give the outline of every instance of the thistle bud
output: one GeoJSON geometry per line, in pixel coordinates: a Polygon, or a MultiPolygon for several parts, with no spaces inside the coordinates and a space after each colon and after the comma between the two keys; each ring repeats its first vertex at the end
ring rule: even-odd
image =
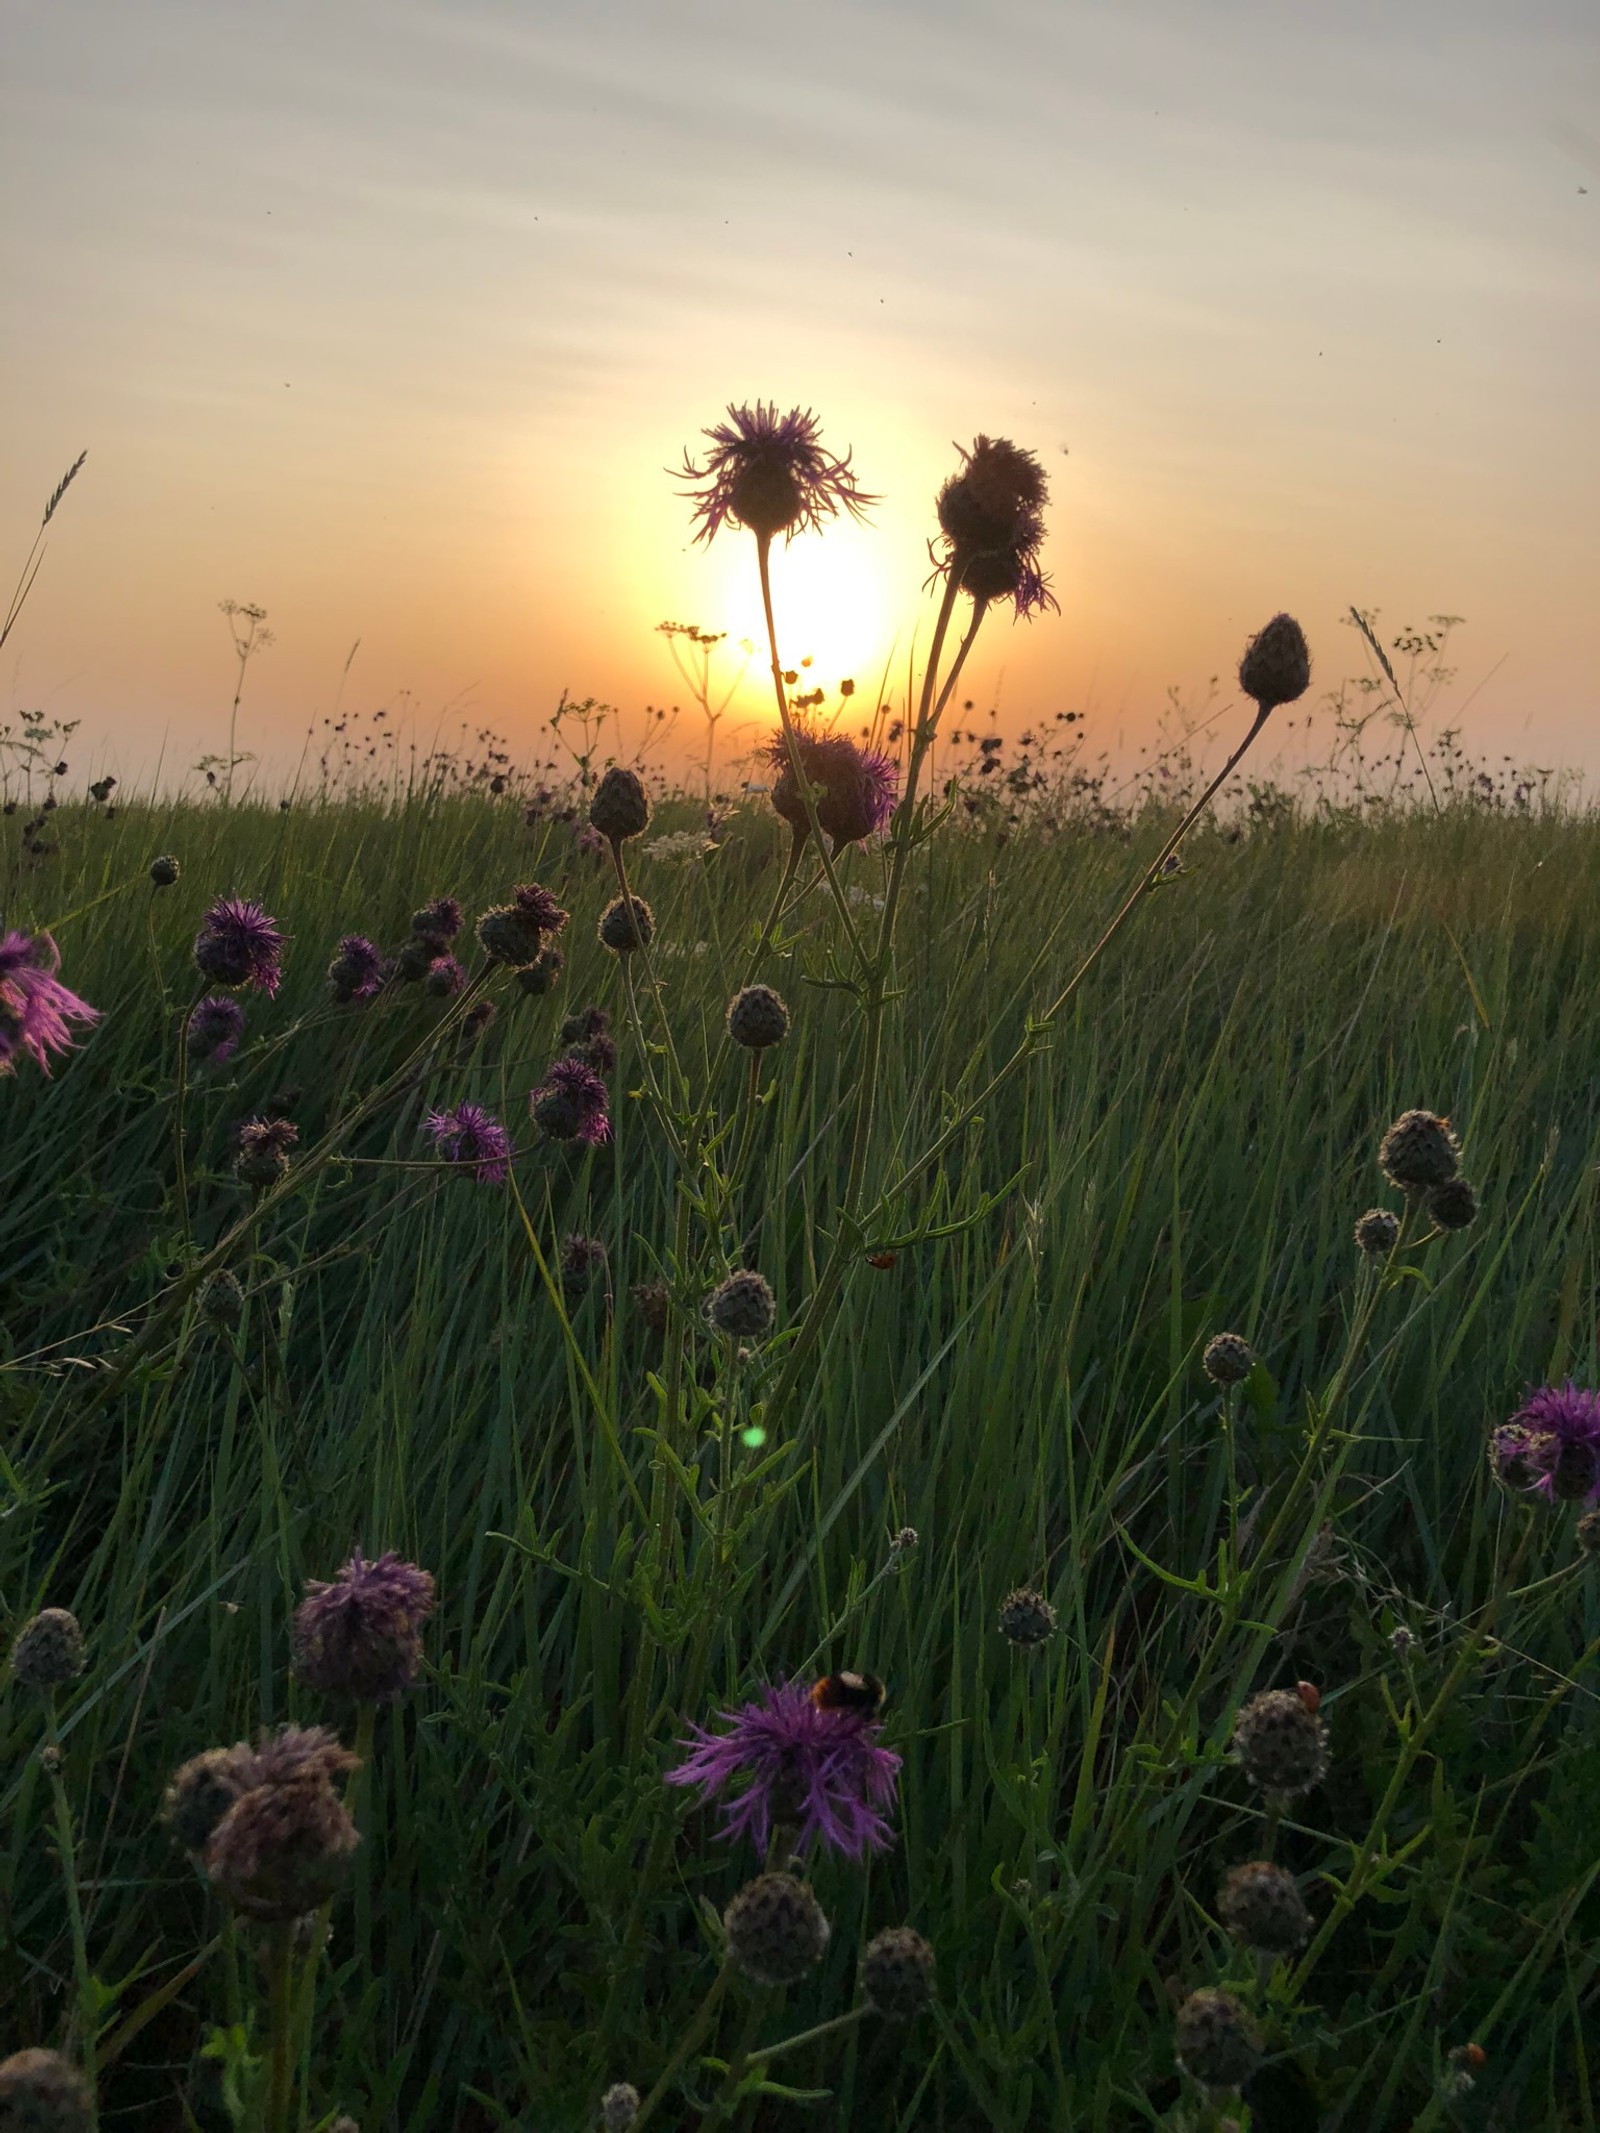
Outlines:
{"type": "Polygon", "coordinates": [[[1391,1212],[1383,1209],[1373,1209],[1363,1214],[1355,1225],[1354,1240],[1358,1250],[1369,1259],[1388,1258],[1398,1240],[1400,1227],[1399,1219],[1391,1212]]]}
{"type": "Polygon", "coordinates": [[[1274,617],[1250,642],[1239,666],[1239,684],[1244,693],[1256,702],[1263,713],[1303,696],[1310,683],[1310,656],[1301,626],[1285,612],[1274,617]]]}
{"type": "Polygon", "coordinates": [[[1310,1711],[1295,1691],[1267,1691],[1255,1697],[1238,1712],[1233,1739],[1234,1753],[1249,1781],[1265,1794],[1289,1797],[1308,1791],[1324,1777],[1328,1764],[1325,1727],[1320,1717],[1310,1711]]]}
{"type": "Polygon", "coordinates": [[[22,1687],[46,1691],[62,1686],[82,1675],[85,1664],[85,1643],[81,1627],[75,1615],[62,1608],[46,1608],[26,1621],[16,1636],[11,1653],[13,1679],[22,1687]]]}
{"type": "Polygon", "coordinates": [[[935,1955],[929,1943],[911,1928],[902,1926],[881,1931],[865,1948],[859,1973],[863,1994],[875,2011],[887,2019],[905,2022],[922,2010],[932,1998],[936,1979],[935,1955]]]}
{"type": "Polygon", "coordinates": [[[730,1039],[741,1047],[754,1051],[770,1048],[783,1040],[788,1033],[790,1017],[786,1004],[778,993],[770,987],[758,984],[746,987],[734,996],[727,1009],[726,1026],[730,1039]]]}
{"type": "Polygon", "coordinates": [[[1243,1337],[1227,1332],[1214,1336],[1208,1343],[1202,1355],[1202,1368],[1206,1376],[1220,1387],[1227,1388],[1242,1382],[1249,1377],[1255,1362],[1253,1351],[1243,1337]]]}
{"type": "Polygon", "coordinates": [[[759,1985],[779,1986],[795,1983],[823,1957],[832,1928],[810,1887],[788,1873],[766,1873],[742,1887],[728,1907],[723,1920],[730,1955],[747,1977],[759,1985]]]}
{"type": "Polygon", "coordinates": [[[1188,2073],[1207,2088],[1233,2088],[1249,2078],[1261,2061],[1262,2043],[1241,2002],[1232,1993],[1208,1987],[1190,1995],[1178,2010],[1175,2027],[1175,2044],[1178,2058],[1188,2073]]]}
{"type": "Polygon", "coordinates": [[[1271,1862],[1253,1861],[1234,1868],[1226,1877],[1218,1894],[1218,1916],[1233,1938],[1252,1951],[1270,1956],[1287,1956],[1308,1936],[1312,1920],[1292,1875],[1271,1862]]]}
{"type": "Polygon", "coordinates": [[[999,1609],[999,1628],[1009,1643],[1018,1649],[1034,1649],[1045,1643],[1057,1628],[1057,1612],[1040,1593],[1030,1588],[1018,1588],[1007,1595],[999,1609]]]}
{"type": "Polygon", "coordinates": [[[161,855],[152,861],[149,870],[149,878],[154,887],[163,888],[175,885],[179,879],[181,870],[179,860],[173,855],[161,855]]]}
{"type": "Polygon", "coordinates": [[[589,821],[593,828],[618,848],[623,841],[642,835],[650,820],[650,804],[642,781],[634,770],[616,766],[606,770],[590,802],[589,821]]]}
{"type": "Polygon", "coordinates": [[[1479,1211],[1476,1193],[1467,1179],[1458,1175],[1435,1187],[1428,1193],[1425,1204],[1428,1213],[1439,1228],[1448,1231],[1458,1231],[1469,1227],[1475,1220],[1479,1211]]]}
{"type": "Polygon", "coordinates": [[[607,906],[599,921],[598,936],[603,945],[621,956],[639,949],[647,949],[654,936],[655,922],[652,908],[643,898],[635,896],[625,898],[618,896],[607,906]]]}
{"type": "Polygon", "coordinates": [[[1412,1109],[1401,1115],[1385,1133],[1379,1149],[1380,1168],[1392,1184],[1408,1192],[1427,1192],[1452,1180],[1458,1172],[1460,1145],[1448,1120],[1424,1109],[1412,1109]]]}
{"type": "Polygon", "coordinates": [[[776,1317],[776,1303],[770,1286],[759,1272],[742,1270],[729,1275],[712,1293],[705,1304],[706,1316],[714,1331],[736,1340],[761,1338],[770,1332],[776,1317]]]}

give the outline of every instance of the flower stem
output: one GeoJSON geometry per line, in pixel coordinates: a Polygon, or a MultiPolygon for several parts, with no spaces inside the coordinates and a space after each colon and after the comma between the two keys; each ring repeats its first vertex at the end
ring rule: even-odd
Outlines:
{"type": "Polygon", "coordinates": [[[709,2032],[732,1977],[732,1964],[725,1961],[717,1974],[690,2023],[676,2044],[657,2082],[643,2101],[634,2119],[630,2133],[639,2133],[664,2098],[675,2077],[709,2032]]]}
{"type": "MultiPolygon", "coordinates": [[[[47,1694],[45,1705],[45,1764],[51,1789],[53,1812],[72,1946],[76,2005],[72,2027],[83,2070],[93,2100],[95,2094],[98,2029],[96,1995],[89,1967],[86,1934],[77,1872],[76,1833],[61,1771],[61,1753],[52,1694],[47,1694]]],[[[97,2105],[91,2101],[91,2128],[97,2105]]]]}
{"type": "Polygon", "coordinates": [[[290,2113],[294,2060],[293,1921],[273,1925],[269,1932],[267,1956],[269,1995],[269,2078],[265,2133],[290,2133],[290,2113]]]}

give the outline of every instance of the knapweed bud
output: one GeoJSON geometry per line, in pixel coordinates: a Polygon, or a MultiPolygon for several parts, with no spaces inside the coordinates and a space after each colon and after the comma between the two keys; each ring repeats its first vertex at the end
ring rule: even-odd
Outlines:
{"type": "Polygon", "coordinates": [[[536,961],[541,949],[541,931],[515,903],[506,906],[491,908],[479,917],[476,929],[479,944],[493,962],[512,968],[522,968],[536,961]]]}
{"type": "Polygon", "coordinates": [[[236,1277],[226,1270],[221,1270],[210,1277],[199,1292],[199,1315],[209,1323],[229,1331],[236,1329],[242,1321],[245,1304],[245,1292],[236,1277]]]}
{"type": "Polygon", "coordinates": [[[1229,2088],[1243,2083],[1256,2069],[1262,2057],[1262,2043],[1243,2005],[1232,1993],[1208,1987],[1190,1995],[1178,2009],[1175,2026],[1175,2045],[1178,2059],[1191,2076],[1208,2088],[1229,2088]]]}
{"type": "Polygon", "coordinates": [[[1286,613],[1279,613],[1251,640],[1240,663],[1238,684],[1263,713],[1302,697],[1310,683],[1310,658],[1306,640],[1299,624],[1286,613]]]}
{"type": "Polygon", "coordinates": [[[0,2133],[90,2133],[94,2118],[91,2090],[84,2076],[69,2060],[52,2050],[29,2048],[0,2061],[0,2133]]]}
{"type": "Polygon", "coordinates": [[[571,1233],[563,1240],[559,1266],[561,1285],[565,1296],[574,1300],[583,1296],[604,1272],[607,1265],[607,1253],[603,1242],[597,1238],[579,1233],[571,1233]]]}
{"type": "Polygon", "coordinates": [[[1252,1861],[1233,1868],[1224,1879],[1217,1899],[1219,1919],[1235,1940],[1252,1951],[1269,1956],[1288,1956],[1307,1936],[1313,1923],[1293,1876],[1279,1866],[1265,1861],[1252,1861]]]}
{"type": "Polygon", "coordinates": [[[173,855],[161,855],[152,861],[149,870],[149,879],[156,888],[163,888],[175,885],[179,879],[181,870],[179,860],[173,855]]]}
{"type": "Polygon", "coordinates": [[[1237,1713],[1232,1749],[1250,1783],[1265,1794],[1289,1797],[1308,1791],[1323,1779],[1328,1766],[1325,1725],[1294,1690],[1261,1692],[1237,1713]]]}
{"type": "Polygon", "coordinates": [[[627,2133],[634,2123],[642,2103],[638,2090],[631,2083],[621,2082],[612,2085],[602,2096],[600,2104],[600,2125],[603,2133],[627,2133]]]}
{"type": "Polygon", "coordinates": [[[713,1330],[729,1338],[739,1340],[761,1338],[770,1332],[775,1322],[776,1306],[772,1290],[760,1272],[741,1270],[729,1275],[710,1295],[705,1306],[706,1317],[713,1330]]]}
{"type": "Polygon", "coordinates": [[[219,1823],[236,1801],[260,1782],[260,1767],[255,1751],[242,1742],[231,1747],[206,1750],[182,1764],[169,1783],[163,1799],[162,1817],[184,1849],[197,1857],[203,1852],[219,1823]]]}
{"type": "Polygon", "coordinates": [[[1366,1211],[1357,1221],[1354,1231],[1354,1239],[1357,1249],[1366,1257],[1372,1259],[1387,1258],[1397,1243],[1400,1231],[1399,1219],[1391,1212],[1382,1208],[1366,1211]]]}
{"type": "Polygon", "coordinates": [[[454,938],[460,931],[463,921],[462,907],[456,898],[443,896],[415,912],[410,922],[413,935],[442,946],[454,938]]]}
{"type": "Polygon", "coordinates": [[[298,1144],[298,1128],[289,1120],[257,1118],[240,1127],[235,1169],[240,1182],[257,1191],[268,1189],[285,1175],[289,1166],[289,1151],[298,1144]]]}
{"type": "Polygon", "coordinates": [[[1387,1130],[1380,1145],[1378,1164],[1389,1181],[1406,1192],[1426,1192],[1447,1182],[1457,1175],[1460,1145],[1448,1120],[1424,1109],[1412,1109],[1401,1115],[1387,1130]]]}
{"type": "Polygon", "coordinates": [[[810,1886],[788,1873],[765,1873],[739,1890],[724,1914],[723,1923],[730,1955],[746,1976],[759,1985],[780,1986],[795,1983],[823,1957],[832,1928],[810,1886]]]}
{"type": "Polygon", "coordinates": [[[635,771],[614,765],[602,777],[591,800],[588,819],[593,828],[617,848],[624,841],[641,835],[650,821],[650,804],[642,781],[635,771]]]}
{"type": "Polygon", "coordinates": [[[1453,1232],[1465,1229],[1475,1221],[1479,1210],[1476,1193],[1467,1179],[1459,1175],[1432,1189],[1427,1195],[1425,1204],[1428,1214],[1440,1229],[1453,1232]]]}
{"type": "Polygon", "coordinates": [[[598,936],[603,945],[621,956],[639,949],[647,949],[654,936],[655,926],[653,910],[646,900],[635,895],[625,899],[619,896],[607,906],[599,921],[598,936]]]}
{"type": "Polygon", "coordinates": [[[1224,1332],[1213,1337],[1207,1344],[1202,1357],[1202,1370],[1213,1383],[1225,1388],[1241,1383],[1249,1377],[1255,1362],[1254,1353],[1246,1341],[1234,1333],[1224,1332]]]}
{"type": "Polygon", "coordinates": [[[630,1297],[647,1329],[655,1335],[664,1334],[667,1326],[670,1304],[670,1288],[664,1280],[653,1278],[634,1285],[630,1291],[630,1297]]]}
{"type": "Polygon", "coordinates": [[[467,975],[465,968],[452,956],[447,954],[438,957],[432,962],[423,981],[423,989],[431,998],[445,999],[455,997],[465,988],[467,975]]]}
{"type": "Polygon", "coordinates": [[[775,1045],[784,1039],[789,1029],[789,1013],[785,1002],[773,988],[758,984],[744,988],[734,996],[727,1009],[726,1026],[731,1041],[745,1048],[758,1051],[775,1045]]]}
{"type": "Polygon", "coordinates": [[[1002,1602],[999,1611],[999,1628],[1009,1643],[1020,1649],[1033,1649],[1045,1643],[1057,1628],[1057,1612],[1038,1592],[1030,1588],[1018,1588],[1009,1593],[1002,1602]]]}
{"type": "Polygon", "coordinates": [[[905,1926],[883,1930],[868,1943],[862,1958],[859,1978],[863,1994],[875,2011],[888,2020],[908,2021],[930,2003],[936,1982],[936,1963],[933,1949],[921,1935],[905,1926]]]}
{"type": "Polygon", "coordinates": [[[47,1691],[69,1683],[83,1673],[86,1659],[84,1634],[77,1619],[69,1610],[51,1607],[40,1611],[23,1624],[14,1641],[11,1657],[13,1679],[25,1688],[47,1691]]]}
{"type": "Polygon", "coordinates": [[[564,953],[558,947],[550,946],[542,949],[535,961],[518,969],[516,973],[516,982],[521,992],[528,997],[541,997],[552,991],[564,970],[564,953]]]}

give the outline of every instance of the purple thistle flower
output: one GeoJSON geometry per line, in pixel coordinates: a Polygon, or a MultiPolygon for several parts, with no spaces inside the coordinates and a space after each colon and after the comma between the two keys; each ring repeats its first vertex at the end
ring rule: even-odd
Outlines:
{"type": "Polygon", "coordinates": [[[603,1079],[585,1059],[568,1055],[553,1062],[543,1082],[530,1093],[530,1108],[535,1121],[552,1139],[575,1140],[593,1147],[610,1139],[611,1128],[606,1108],[608,1095],[603,1079]]]}
{"type": "Polygon", "coordinates": [[[421,1656],[421,1626],[435,1606],[432,1575],[388,1551],[375,1561],[365,1560],[358,1549],[332,1582],[307,1580],[306,1596],[294,1614],[292,1637],[295,1669],[300,1679],[313,1689],[366,1702],[392,1701],[413,1684],[421,1656]]]}
{"type": "Polygon", "coordinates": [[[275,996],[281,977],[280,961],[285,937],[258,902],[226,897],[218,899],[205,916],[194,944],[194,959],[202,975],[220,985],[237,988],[249,985],[275,996]]]}
{"type": "Polygon", "coordinates": [[[13,929],[0,937],[0,1075],[14,1072],[17,1052],[27,1052],[48,1077],[48,1053],[69,1050],[73,1043],[68,1026],[71,1021],[94,1022],[101,1014],[63,985],[55,975],[61,961],[54,940],[47,932],[32,936],[13,929]]]}
{"type": "Polygon", "coordinates": [[[200,1001],[189,1017],[186,1035],[188,1055],[192,1061],[222,1064],[232,1056],[241,1040],[245,1025],[244,1011],[237,1001],[222,995],[212,995],[200,1001]]]}
{"type": "Polygon", "coordinates": [[[550,892],[535,882],[516,887],[513,892],[513,904],[527,925],[541,934],[555,934],[566,924],[569,915],[550,892]]]}
{"type": "Polygon", "coordinates": [[[1533,1392],[1509,1421],[1493,1432],[1490,1457],[1497,1475],[1510,1486],[1528,1488],[1552,1502],[1600,1501],[1600,1393],[1568,1383],[1563,1387],[1545,1387],[1533,1392]]]}
{"type": "Polygon", "coordinates": [[[411,921],[411,930],[414,935],[432,941],[447,942],[459,934],[463,921],[462,907],[457,899],[444,895],[413,914],[411,921]]]}
{"type": "MultiPolygon", "coordinates": [[[[820,735],[797,723],[794,731],[801,768],[809,786],[822,788],[815,801],[818,824],[833,839],[835,854],[846,845],[885,828],[898,795],[898,768],[891,758],[877,750],[860,746],[844,734],[820,735]]],[[[798,843],[810,833],[804,797],[795,777],[785,734],[780,732],[765,745],[764,756],[779,771],[771,793],[772,806],[791,827],[798,843]]]]}
{"type": "Polygon", "coordinates": [[[766,1685],[758,1699],[718,1715],[732,1730],[718,1735],[692,1724],[688,1760],[664,1774],[667,1783],[698,1787],[705,1799],[722,1794],[741,1775],[749,1782],[725,1807],[724,1837],[745,1836],[764,1856],[774,1824],[798,1825],[795,1844],[801,1852],[815,1839],[855,1859],[868,1848],[886,1849],[893,1837],[882,1811],[895,1806],[900,1755],[878,1745],[881,1728],[874,1717],[852,1709],[819,1709],[804,1683],[766,1685]]]}
{"type": "Polygon", "coordinates": [[[463,1103],[454,1110],[429,1113],[423,1128],[432,1135],[439,1153],[448,1161],[472,1167],[472,1176],[477,1182],[502,1183],[508,1176],[511,1152],[509,1135],[489,1110],[475,1103],[463,1103]]]}
{"type": "Polygon", "coordinates": [[[850,453],[839,460],[820,446],[816,417],[797,407],[779,419],[775,404],[758,404],[728,408],[729,422],[702,431],[712,443],[701,468],[685,453],[682,475],[698,487],[682,492],[694,501],[693,517],[701,522],[695,538],[709,542],[726,519],[736,520],[768,542],[776,533],[818,528],[842,506],[858,519],[880,499],[860,493],[850,469],[850,453]]]}
{"type": "Polygon", "coordinates": [[[957,582],[977,603],[1011,599],[1017,618],[1058,605],[1037,562],[1044,535],[1043,507],[1048,498],[1047,482],[1037,457],[1006,439],[978,435],[970,453],[958,446],[963,468],[940,489],[935,506],[947,550],[934,575],[953,571],[957,582]]]}
{"type": "Polygon", "coordinates": [[[467,971],[453,955],[445,954],[434,959],[430,964],[423,982],[425,991],[433,998],[454,998],[465,988],[467,971]]]}
{"type": "Polygon", "coordinates": [[[371,999],[381,990],[385,980],[385,960],[371,939],[361,936],[347,936],[342,938],[328,971],[329,992],[335,1001],[342,1004],[371,999]]]}

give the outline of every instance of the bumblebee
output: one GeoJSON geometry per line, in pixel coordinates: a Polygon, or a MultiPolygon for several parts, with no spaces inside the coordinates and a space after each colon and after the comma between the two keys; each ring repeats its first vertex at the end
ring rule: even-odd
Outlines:
{"type": "Polygon", "coordinates": [[[886,1694],[885,1683],[874,1674],[857,1671],[843,1671],[824,1676],[815,1683],[810,1693],[813,1704],[820,1710],[850,1711],[866,1716],[874,1716],[882,1707],[886,1694]]]}

